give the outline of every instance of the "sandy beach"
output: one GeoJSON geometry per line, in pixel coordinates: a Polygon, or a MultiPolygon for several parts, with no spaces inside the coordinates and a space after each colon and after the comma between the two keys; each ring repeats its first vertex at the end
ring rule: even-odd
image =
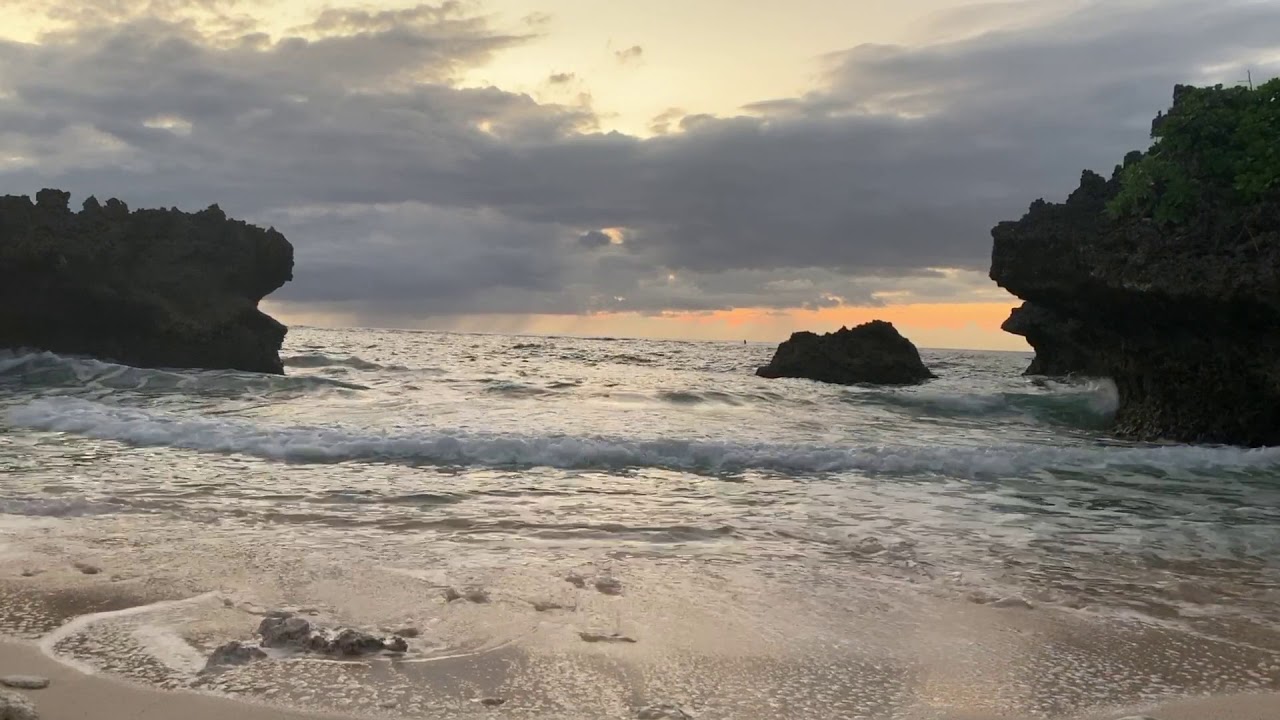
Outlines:
{"type": "MultiPolygon", "coordinates": [[[[154,720],[179,717],[185,720],[221,720],[231,716],[247,720],[297,720],[321,718],[336,720],[355,715],[328,715],[296,713],[277,708],[207,694],[155,690],[104,676],[83,674],[47,657],[34,644],[14,641],[0,641],[0,674],[33,674],[49,678],[52,684],[45,690],[24,691],[34,702],[43,720],[154,720]]],[[[1152,708],[1132,709],[1160,720],[1273,720],[1280,715],[1280,694],[1260,694],[1193,699],[1174,702],[1152,708]]],[[[936,720],[1005,720],[991,716],[967,714],[940,714],[936,720]]],[[[1086,716],[1078,720],[1107,720],[1123,716],[1114,712],[1086,716]]],[[[499,718],[502,712],[496,709],[492,714],[499,718]]]]}
{"type": "Polygon", "coordinates": [[[14,641],[0,641],[0,675],[17,674],[37,675],[51,679],[50,687],[43,690],[23,691],[35,704],[42,720],[158,720],[166,718],[183,718],[187,720],[221,720],[232,717],[248,720],[295,720],[327,717],[314,714],[306,715],[207,694],[155,690],[101,675],[86,675],[47,657],[34,644],[14,641]]]}

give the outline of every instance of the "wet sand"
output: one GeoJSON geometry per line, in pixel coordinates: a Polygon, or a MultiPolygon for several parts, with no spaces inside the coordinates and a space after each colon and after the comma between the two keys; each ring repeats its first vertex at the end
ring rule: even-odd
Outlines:
{"type": "Polygon", "coordinates": [[[476,564],[473,558],[357,558],[361,548],[389,546],[395,536],[325,554],[277,546],[257,533],[206,542],[208,533],[165,531],[151,540],[149,518],[23,522],[0,555],[0,635],[27,642],[0,646],[0,671],[47,674],[65,681],[33,696],[51,717],[104,717],[101,707],[120,707],[124,718],[158,702],[170,717],[236,709],[197,693],[218,693],[252,704],[257,717],[290,717],[270,708],[414,719],[588,720],[636,718],[641,707],[674,702],[698,720],[809,720],[816,717],[880,720],[1107,720],[1147,713],[1161,720],[1280,718],[1280,700],[1262,693],[1280,691],[1280,642],[1255,621],[1211,635],[1156,618],[1073,607],[1041,599],[1019,605],[975,601],[967,592],[893,566],[859,561],[860,572],[811,564],[777,577],[749,568],[629,554],[589,559],[552,556],[476,564]],[[321,628],[353,627],[370,632],[412,626],[421,630],[404,657],[379,656],[348,663],[310,656],[278,658],[213,673],[202,672],[208,653],[227,640],[252,641],[263,612],[292,606],[321,628]],[[491,603],[445,602],[440,585],[487,588],[491,603]],[[583,631],[627,634],[637,643],[584,642],[583,631]],[[621,594],[598,591],[593,580],[608,575],[621,581],[621,594]],[[1169,698],[1212,696],[1211,700],[1168,704],[1169,698]],[[477,702],[494,696],[506,701],[496,709],[477,702]],[[199,705],[191,712],[171,708],[189,701],[199,705]],[[570,573],[584,577],[580,585],[565,580],[570,573]]]}
{"type": "Polygon", "coordinates": [[[223,720],[234,717],[243,720],[294,720],[322,718],[327,716],[297,714],[278,709],[211,695],[186,692],[169,692],[143,687],[105,676],[86,675],[47,657],[33,644],[14,641],[0,641],[0,675],[15,674],[37,675],[51,679],[51,686],[42,690],[22,691],[36,706],[42,720],[158,720],[176,718],[187,720],[223,720]]]}
{"type": "MultiPolygon", "coordinates": [[[[21,673],[39,675],[51,679],[51,686],[45,690],[23,691],[36,705],[42,720],[156,720],[181,717],[185,720],[221,720],[232,717],[248,720],[300,720],[320,718],[340,719],[354,716],[293,713],[277,708],[207,694],[155,690],[108,677],[83,674],[47,657],[34,644],[15,641],[0,641],[0,675],[21,673]]],[[[1080,720],[1108,720],[1139,710],[1160,720],[1273,720],[1280,715],[1280,693],[1202,698],[1174,702],[1154,707],[1089,715],[1080,720]]],[[[998,716],[943,711],[930,717],[939,720],[1005,720],[998,716]]],[[[500,717],[501,709],[490,711],[493,717],[500,717]]]]}
{"type": "MultiPolygon", "coordinates": [[[[1260,720],[1280,717],[1280,694],[1230,694],[1175,701],[1134,702],[1124,676],[1097,677],[1109,670],[1099,659],[1110,658],[1129,674],[1171,675],[1162,658],[1179,642],[1157,633],[1131,635],[1091,633],[1088,627],[1065,621],[1052,610],[1001,609],[958,604],[899,642],[920,644],[913,663],[897,663],[885,655],[835,652],[809,659],[781,646],[772,654],[707,648],[704,653],[655,652],[652,630],[637,645],[576,644],[560,641],[553,612],[541,630],[517,642],[473,652],[424,658],[417,662],[265,661],[215,674],[185,674],[153,661],[117,623],[163,613],[166,606],[190,611],[205,603],[221,607],[218,597],[175,601],[118,587],[115,595],[101,586],[78,597],[74,589],[19,591],[8,582],[0,616],[35,610],[54,630],[22,640],[0,640],[0,674],[37,674],[54,680],[50,689],[28,692],[46,720],[182,717],[186,720],[240,717],[252,720],[316,717],[498,718],[520,720],[635,718],[641,706],[672,699],[698,719],[859,718],[870,720],[1109,720],[1147,714],[1159,720],[1260,720]],[[964,653],[967,645],[994,644],[1001,652],[964,653]],[[476,702],[483,697],[504,697],[504,705],[495,709],[476,702]],[[1086,711],[1054,705],[1069,700],[1086,711]]],[[[505,611],[496,606],[461,606],[446,609],[471,615],[475,623],[505,611]]],[[[1205,657],[1222,659],[1223,645],[1199,645],[1205,657]]],[[[1162,696],[1178,696],[1169,676],[1162,696]]]]}

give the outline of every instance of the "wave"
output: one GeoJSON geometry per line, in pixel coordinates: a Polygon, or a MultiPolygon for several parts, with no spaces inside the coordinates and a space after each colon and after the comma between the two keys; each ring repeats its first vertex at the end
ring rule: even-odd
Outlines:
{"type": "Polygon", "coordinates": [[[948,393],[930,389],[915,391],[880,393],[846,393],[844,400],[857,403],[876,402],[904,409],[923,411],[930,415],[957,416],[984,416],[1018,414],[1075,426],[1098,426],[1113,416],[1118,405],[1118,396],[1114,383],[1108,380],[1095,380],[1073,383],[1046,380],[1040,383],[1046,392],[948,393]]]}
{"type": "Polygon", "coordinates": [[[607,356],[604,361],[627,365],[647,365],[652,364],[656,361],[652,358],[630,353],[624,353],[607,356]]]}
{"type": "Polygon", "coordinates": [[[738,394],[716,391],[660,391],[657,396],[664,402],[680,405],[721,404],[739,406],[745,401],[758,400],[757,396],[746,394],[738,394]]]}
{"type": "Polygon", "coordinates": [[[0,514],[40,517],[80,517],[118,513],[125,511],[125,506],[117,502],[93,501],[82,497],[68,498],[0,499],[0,514]]]}
{"type": "Polygon", "coordinates": [[[511,381],[481,381],[487,383],[484,388],[484,392],[495,395],[514,398],[536,397],[551,394],[551,390],[511,381]]]}
{"type": "Polygon", "coordinates": [[[266,426],[242,419],[191,416],[62,397],[41,399],[11,409],[7,416],[13,425],[141,445],[243,455],[295,463],[328,463],[368,461],[447,466],[551,467],[567,469],[618,469],[648,467],[717,474],[757,470],[792,474],[853,473],[974,478],[1021,477],[1030,472],[1060,470],[1076,473],[1110,473],[1140,470],[1181,473],[1249,472],[1280,469],[1280,448],[1259,449],[1195,446],[1123,447],[1066,447],[1042,445],[974,446],[962,447],[887,445],[841,448],[793,444],[748,443],[657,439],[640,440],[552,435],[506,435],[440,430],[395,433],[361,428],[313,426],[266,426]]]}
{"type": "Polygon", "coordinates": [[[403,365],[387,364],[381,364],[365,360],[356,356],[331,356],[320,353],[312,353],[285,357],[281,360],[286,367],[311,368],[341,367],[369,371],[380,371],[403,372],[411,369],[403,365]]]}
{"type": "Polygon", "coordinates": [[[329,378],[271,375],[230,370],[195,370],[140,368],[88,358],[60,355],[49,352],[24,352],[0,351],[0,385],[7,383],[39,387],[87,387],[103,389],[154,392],[177,392],[220,396],[333,388],[349,390],[367,390],[366,386],[329,378]]]}

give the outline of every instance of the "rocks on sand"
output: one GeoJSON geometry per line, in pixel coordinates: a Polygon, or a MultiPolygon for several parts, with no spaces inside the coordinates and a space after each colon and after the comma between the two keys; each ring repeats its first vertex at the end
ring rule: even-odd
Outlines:
{"type": "Polygon", "coordinates": [[[636,716],[640,720],[693,720],[691,715],[674,703],[661,703],[647,706],[638,710],[636,716]]]}
{"type": "Polygon", "coordinates": [[[617,633],[611,633],[607,634],[584,631],[579,631],[579,637],[584,641],[590,643],[636,643],[636,639],[617,633]]]}
{"type": "Polygon", "coordinates": [[[50,679],[41,676],[27,675],[10,675],[6,676],[0,676],[0,685],[17,689],[36,690],[48,688],[50,684],[50,679]]]}
{"type": "Polygon", "coordinates": [[[237,641],[230,641],[216,648],[206,662],[205,670],[207,671],[222,667],[240,666],[269,657],[260,648],[237,641]]]}
{"type": "Polygon", "coordinates": [[[594,584],[595,589],[602,594],[617,596],[622,594],[623,588],[621,581],[611,576],[604,576],[597,579],[594,584]]]}
{"type": "Polygon", "coordinates": [[[0,688],[0,720],[38,720],[38,715],[34,706],[28,698],[21,694],[13,691],[0,688]]]}
{"type": "Polygon", "coordinates": [[[460,599],[465,599],[470,602],[478,604],[490,603],[490,596],[487,590],[479,588],[469,588],[459,591],[453,587],[447,587],[442,592],[443,597],[448,604],[460,599]]]}
{"type": "Polygon", "coordinates": [[[312,635],[311,623],[305,619],[297,617],[288,617],[270,616],[262,620],[258,629],[258,633],[262,638],[262,646],[270,648],[281,648],[304,649],[309,646],[312,635]]]}
{"type": "MultiPolygon", "coordinates": [[[[408,651],[408,642],[397,634],[387,639],[348,627],[336,633],[316,628],[307,620],[293,615],[286,611],[270,611],[258,627],[262,647],[282,649],[341,657],[358,657],[384,652],[403,653],[408,651]]],[[[210,658],[208,666],[240,664],[266,656],[260,649],[233,642],[219,647],[210,658]]]]}

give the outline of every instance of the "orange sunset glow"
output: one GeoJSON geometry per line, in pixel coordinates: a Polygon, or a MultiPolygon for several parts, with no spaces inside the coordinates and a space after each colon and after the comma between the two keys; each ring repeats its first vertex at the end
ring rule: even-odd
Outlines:
{"type": "MultiPolygon", "coordinates": [[[[740,308],[707,312],[670,312],[653,315],[634,313],[599,313],[584,315],[508,315],[458,316],[402,321],[391,326],[407,329],[591,336],[622,336],[690,340],[778,342],[798,330],[825,332],[878,319],[891,322],[922,348],[980,348],[996,350],[1025,351],[1029,349],[1022,338],[1000,331],[1000,325],[1018,303],[1012,298],[1007,302],[963,303],[916,303],[871,307],[845,306],[817,309],[740,308]]],[[[362,325],[360,317],[344,313],[316,313],[290,304],[267,301],[264,308],[291,323],[323,327],[362,325]]]]}

